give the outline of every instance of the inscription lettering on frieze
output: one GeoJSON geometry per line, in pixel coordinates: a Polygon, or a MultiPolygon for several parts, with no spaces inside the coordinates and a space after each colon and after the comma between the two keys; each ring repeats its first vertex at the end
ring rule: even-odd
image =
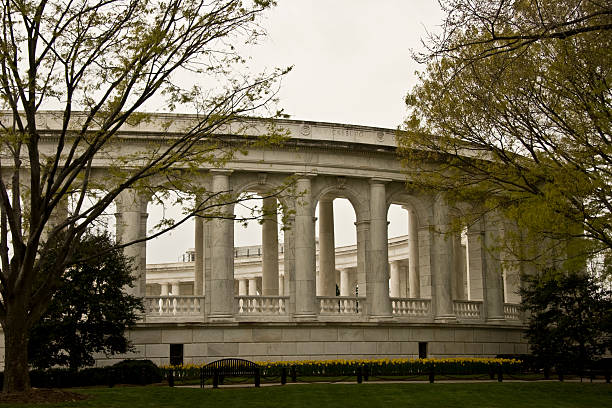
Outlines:
{"type": "Polygon", "coordinates": [[[332,128],[332,135],[334,139],[344,140],[351,141],[359,141],[359,139],[363,137],[363,131],[359,130],[343,128],[332,128]]]}

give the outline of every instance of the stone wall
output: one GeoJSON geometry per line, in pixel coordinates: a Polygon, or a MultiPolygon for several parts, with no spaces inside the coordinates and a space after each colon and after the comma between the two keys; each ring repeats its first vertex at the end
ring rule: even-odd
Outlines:
{"type": "Polygon", "coordinates": [[[134,353],[109,359],[102,355],[98,356],[97,365],[111,364],[124,358],[147,358],[158,364],[169,364],[169,344],[184,344],[184,363],[203,363],[226,357],[238,357],[257,361],[272,360],[405,358],[418,358],[418,342],[427,342],[428,356],[433,358],[456,357],[493,357],[498,354],[528,353],[528,346],[523,336],[523,328],[518,326],[500,326],[496,327],[455,324],[450,325],[432,324],[363,324],[321,323],[279,324],[241,323],[233,325],[144,325],[130,332],[129,336],[136,349],[134,353]]]}

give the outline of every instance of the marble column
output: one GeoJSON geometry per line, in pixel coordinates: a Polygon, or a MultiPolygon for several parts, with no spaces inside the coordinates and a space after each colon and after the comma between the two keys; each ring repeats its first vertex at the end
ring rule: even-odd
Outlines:
{"type": "Polygon", "coordinates": [[[350,276],[349,275],[350,270],[349,268],[345,268],[340,270],[340,296],[351,296],[350,280],[350,276]]]}
{"type": "Polygon", "coordinates": [[[464,278],[465,262],[465,255],[461,243],[461,234],[456,233],[451,236],[453,247],[453,299],[456,300],[464,300],[466,299],[464,287],[465,282],[464,278]]]}
{"type": "Polygon", "coordinates": [[[56,207],[53,210],[41,234],[40,241],[41,244],[46,242],[54,228],[67,219],[69,215],[68,208],[68,198],[64,197],[58,202],[56,207]]]}
{"type": "Polygon", "coordinates": [[[360,297],[365,297],[367,292],[367,280],[369,265],[367,261],[369,252],[369,232],[370,220],[360,220],[355,222],[357,239],[357,263],[356,274],[358,293],[360,297]]]}
{"type": "Polygon", "coordinates": [[[505,320],[504,311],[503,287],[502,278],[502,268],[499,253],[491,249],[499,245],[500,234],[499,225],[501,222],[498,217],[490,216],[486,216],[484,221],[483,280],[486,315],[487,321],[496,322],[500,322],[505,320]]]}
{"type": "Polygon", "coordinates": [[[389,282],[390,286],[390,296],[394,298],[401,297],[400,290],[400,275],[401,271],[400,266],[400,261],[392,261],[390,264],[390,278],[389,282]]]}
{"type": "Polygon", "coordinates": [[[246,279],[239,279],[239,296],[246,296],[248,293],[248,280],[246,279]]]}
{"type": "MultiPolygon", "coordinates": [[[[233,236],[233,220],[226,218],[214,218],[211,223],[211,236],[212,240],[211,245],[212,258],[211,285],[211,309],[209,314],[209,318],[214,319],[229,319],[233,317],[234,292],[233,263],[234,259],[233,236]]],[[[229,176],[232,171],[228,170],[215,169],[210,171],[212,175],[212,193],[226,194],[230,192],[229,176]]],[[[223,205],[218,208],[222,214],[229,217],[231,209],[229,205],[223,205]]]]}
{"type": "Polygon", "coordinates": [[[319,201],[319,281],[321,286],[320,295],[329,297],[336,295],[335,286],[335,250],[334,227],[333,199],[324,198],[319,201]]]}
{"type": "Polygon", "coordinates": [[[180,288],[179,283],[178,281],[174,281],[172,282],[171,283],[171,295],[174,296],[179,296],[180,294],[180,288]]]}
{"type": "Polygon", "coordinates": [[[420,284],[419,252],[418,229],[418,222],[416,214],[414,210],[407,208],[409,219],[408,237],[409,265],[408,276],[409,298],[420,298],[421,294],[420,288],[421,282],[420,284]]]}
{"type": "Polygon", "coordinates": [[[285,296],[285,287],[284,275],[279,275],[278,282],[278,295],[281,296],[285,296]]]}
{"type": "Polygon", "coordinates": [[[205,252],[204,243],[204,222],[202,217],[195,217],[195,253],[194,276],[194,295],[200,296],[204,294],[204,250],[205,252]]]}
{"type": "Polygon", "coordinates": [[[434,320],[442,322],[455,321],[456,319],[453,308],[452,292],[453,282],[453,257],[452,240],[448,233],[450,229],[450,219],[448,206],[443,198],[439,197],[434,201],[433,214],[434,229],[433,236],[433,245],[431,249],[433,254],[432,263],[433,299],[434,320]]]}
{"type": "Polygon", "coordinates": [[[352,267],[350,268],[349,269],[349,284],[348,288],[350,297],[351,296],[357,296],[358,294],[357,292],[359,283],[358,280],[357,272],[357,268],[356,267],[352,267]]]}
{"type": "Polygon", "coordinates": [[[388,234],[387,211],[385,184],[388,180],[384,179],[370,179],[370,214],[371,218],[370,223],[370,275],[367,281],[367,294],[370,311],[370,316],[375,319],[382,319],[392,318],[392,309],[389,294],[388,234]]]}
{"type": "Polygon", "coordinates": [[[276,197],[263,198],[263,207],[264,215],[262,227],[262,247],[263,251],[262,258],[262,294],[265,296],[275,296],[279,295],[279,275],[278,252],[278,235],[277,208],[276,197]]]}
{"type": "Polygon", "coordinates": [[[298,193],[303,194],[297,200],[296,204],[295,219],[295,233],[294,237],[295,247],[295,283],[296,287],[295,302],[295,317],[298,319],[307,320],[316,318],[317,311],[316,306],[315,286],[316,262],[314,217],[312,205],[311,180],[311,175],[300,175],[296,182],[296,189],[298,193]]]}
{"type": "Polygon", "coordinates": [[[286,217],[286,224],[287,228],[284,233],[283,254],[283,270],[284,286],[282,294],[284,296],[288,296],[288,311],[290,315],[295,315],[295,309],[296,289],[295,274],[295,219],[293,214],[286,217]]]}
{"type": "Polygon", "coordinates": [[[484,301],[483,272],[483,260],[485,255],[482,228],[480,221],[469,226],[467,230],[467,246],[466,250],[467,254],[467,261],[468,265],[467,270],[467,288],[468,286],[467,296],[468,300],[475,301],[484,301]]]}
{"type": "Polygon", "coordinates": [[[248,279],[248,295],[251,296],[257,296],[257,278],[252,278],[248,279]]]}
{"type": "MultiPolygon", "coordinates": [[[[126,189],[119,194],[116,200],[117,213],[115,214],[116,218],[116,232],[117,242],[122,243],[127,243],[146,238],[147,206],[148,200],[145,198],[134,189],[126,189]]],[[[144,297],[146,294],[146,241],[135,243],[124,248],[124,254],[132,260],[132,274],[135,278],[134,287],[126,287],[126,291],[132,295],[144,297]]]]}
{"type": "Polygon", "coordinates": [[[400,285],[399,296],[402,298],[408,298],[409,296],[408,278],[409,258],[404,260],[400,261],[399,274],[399,279],[400,285]]]}

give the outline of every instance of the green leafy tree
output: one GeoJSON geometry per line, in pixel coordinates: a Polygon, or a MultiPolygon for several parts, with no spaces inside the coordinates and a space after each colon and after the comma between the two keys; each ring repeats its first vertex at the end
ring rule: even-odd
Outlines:
{"type": "Polygon", "coordinates": [[[198,200],[181,219],[161,226],[160,234],[195,214],[202,217],[225,216],[224,205],[235,200],[229,192],[209,192],[197,181],[200,168],[223,167],[245,143],[244,138],[227,136],[227,126],[232,125],[232,135],[243,134],[247,115],[268,114],[276,93],[279,79],[287,70],[275,70],[258,74],[249,73],[247,59],[240,54],[263,33],[258,22],[263,12],[275,3],[267,0],[102,0],[7,0],[1,2],[0,67],[0,165],[0,319],[5,340],[4,393],[30,390],[28,371],[28,333],[48,308],[67,266],[75,263],[74,245],[125,189],[148,193],[171,190],[191,191],[198,200]],[[194,113],[188,120],[174,121],[171,117],[162,123],[159,135],[146,137],[136,149],[122,129],[148,125],[152,117],[141,112],[160,105],[167,112],[180,108],[194,113]],[[55,253],[54,264],[43,264],[51,252],[55,253]],[[66,200],[69,213],[59,216],[66,200]],[[53,108],[55,112],[42,115],[40,110],[53,108]]]}
{"type": "Polygon", "coordinates": [[[581,372],[587,364],[605,353],[612,345],[612,292],[602,287],[591,274],[577,273],[564,274],[554,270],[547,270],[541,273],[527,278],[526,284],[521,290],[523,308],[529,313],[527,334],[532,353],[541,367],[549,368],[554,367],[564,372],[575,371],[581,372]]]}
{"type": "Polygon", "coordinates": [[[411,188],[437,191],[452,203],[469,203],[474,204],[462,215],[463,226],[491,211],[499,212],[519,225],[514,232],[506,230],[507,243],[513,253],[522,259],[535,260],[570,255],[564,266],[571,270],[584,266],[584,258],[612,248],[612,146],[611,111],[612,55],[612,5],[608,2],[586,0],[532,0],[518,1],[496,0],[450,0],[440,2],[447,14],[440,33],[425,40],[426,51],[415,56],[418,60],[427,64],[418,84],[407,94],[406,101],[410,114],[397,138],[411,188]],[[519,242],[529,243],[521,248],[519,242]]]}
{"type": "MultiPolygon", "coordinates": [[[[124,288],[133,284],[130,261],[124,256],[122,249],[116,247],[113,239],[107,234],[93,234],[87,233],[76,243],[73,255],[75,262],[67,266],[58,289],[54,294],[51,303],[44,314],[31,330],[28,353],[31,365],[43,369],[57,365],[68,366],[73,370],[95,364],[93,353],[103,353],[107,355],[125,353],[132,349],[125,335],[125,330],[133,326],[144,309],[141,299],[125,292],[124,288]]],[[[43,270],[46,264],[53,265],[56,254],[52,254],[44,261],[43,270]]]]}

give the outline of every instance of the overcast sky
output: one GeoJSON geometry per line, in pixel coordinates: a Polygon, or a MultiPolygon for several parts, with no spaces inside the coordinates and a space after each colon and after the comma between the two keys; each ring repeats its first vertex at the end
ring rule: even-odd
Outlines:
{"type": "MultiPolygon", "coordinates": [[[[403,99],[406,93],[416,82],[415,71],[421,68],[410,58],[410,50],[421,48],[420,41],[428,31],[436,31],[443,17],[436,0],[278,0],[278,6],[269,13],[264,23],[269,36],[251,53],[253,69],[259,70],[265,67],[281,67],[293,65],[293,70],[284,78],[280,92],[280,106],[294,119],[308,120],[396,128],[406,115],[403,99]]],[[[176,262],[185,250],[194,246],[193,221],[181,228],[148,243],[147,263],[176,262]]],[[[348,201],[336,199],[334,203],[336,240],[336,246],[353,244],[355,240],[354,213],[348,201]]],[[[261,244],[261,229],[255,222],[246,230],[237,224],[235,228],[235,246],[261,244]]],[[[392,206],[389,215],[389,237],[407,234],[407,215],[398,206],[392,206]]],[[[149,226],[154,225],[160,218],[160,208],[149,208],[149,226]]]]}

